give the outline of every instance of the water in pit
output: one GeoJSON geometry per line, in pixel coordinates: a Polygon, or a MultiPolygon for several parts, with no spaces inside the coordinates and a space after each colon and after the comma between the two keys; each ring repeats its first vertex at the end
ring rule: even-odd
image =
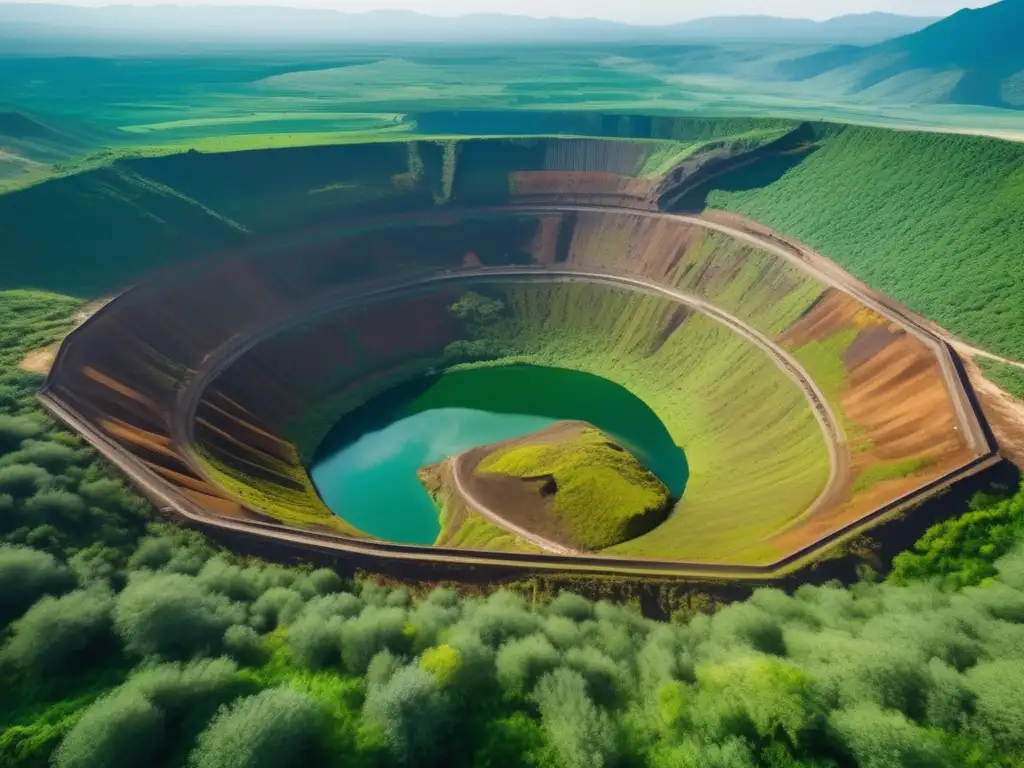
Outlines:
{"type": "Polygon", "coordinates": [[[437,509],[417,478],[418,469],[470,448],[532,433],[561,420],[587,420],[626,447],[666,484],[674,497],[682,495],[689,474],[685,456],[651,408],[625,388],[600,377],[567,369],[522,365],[511,365],[454,371],[409,382],[383,393],[341,420],[319,448],[311,469],[312,480],[325,503],[353,526],[377,538],[400,543],[433,544],[440,530],[437,509]]]}

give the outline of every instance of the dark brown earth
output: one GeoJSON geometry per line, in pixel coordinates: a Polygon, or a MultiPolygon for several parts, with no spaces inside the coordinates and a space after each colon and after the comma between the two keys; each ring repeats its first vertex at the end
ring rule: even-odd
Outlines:
{"type": "Polygon", "coordinates": [[[902,329],[840,291],[830,290],[814,308],[785,334],[782,340],[792,349],[813,341],[824,341],[836,334],[856,328],[859,334],[843,355],[847,379],[838,397],[853,427],[848,438],[851,458],[849,478],[843,502],[798,523],[773,540],[783,551],[814,540],[832,529],[859,518],[880,505],[946,473],[970,460],[973,455],[957,429],[957,420],[936,359],[927,348],[902,329]],[[858,475],[875,464],[918,458],[927,465],[906,477],[885,480],[853,496],[851,491],[858,475]]]}

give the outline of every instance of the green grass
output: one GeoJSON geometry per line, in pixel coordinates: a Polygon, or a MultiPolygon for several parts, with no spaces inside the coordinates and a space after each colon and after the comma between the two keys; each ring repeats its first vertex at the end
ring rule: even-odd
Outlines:
{"type": "Polygon", "coordinates": [[[651,346],[676,306],[671,302],[605,287],[524,285],[505,288],[513,332],[499,341],[509,356],[499,362],[520,362],[570,368],[605,377],[640,397],[660,418],[674,440],[686,453],[691,475],[685,493],[668,520],[655,531],[611,548],[618,555],[760,562],[773,560],[779,554],[761,541],[804,511],[823,488],[829,473],[829,461],[819,426],[799,389],[764,354],[716,322],[699,315],[690,318],[655,349],[651,346]]]}
{"type": "Polygon", "coordinates": [[[808,243],[871,285],[968,340],[1016,359],[1024,358],[1024,255],[1018,246],[1024,239],[1024,144],[968,136],[926,135],[861,128],[848,128],[827,133],[818,150],[775,182],[743,173],[719,180],[720,189],[708,198],[712,206],[737,211],[808,243]]]}
{"type": "Polygon", "coordinates": [[[851,491],[852,495],[860,494],[881,483],[890,480],[908,477],[926,468],[932,464],[933,460],[926,458],[910,458],[901,460],[872,464],[856,476],[851,491]]]}
{"type": "MultiPolygon", "coordinates": [[[[316,493],[304,468],[299,464],[290,464],[280,461],[273,461],[272,469],[276,475],[292,482],[288,484],[264,480],[237,467],[229,465],[200,444],[198,448],[200,460],[206,472],[216,484],[253,509],[261,510],[283,524],[299,527],[314,527],[327,528],[342,534],[359,536],[363,535],[328,509],[316,493]]],[[[267,467],[258,468],[265,471],[267,467]]]]}
{"type": "Polygon", "coordinates": [[[995,360],[985,358],[978,356],[975,360],[982,372],[987,378],[1018,399],[1024,400],[1024,369],[995,360]]]}
{"type": "Polygon", "coordinates": [[[669,500],[668,491],[664,484],[625,450],[596,429],[585,428],[571,438],[551,443],[521,445],[491,453],[479,466],[478,471],[524,478],[552,477],[555,484],[552,506],[554,515],[573,542],[590,550],[602,549],[625,541],[654,526],[669,500]]]}
{"type": "Polygon", "coordinates": [[[80,300],[57,294],[27,290],[9,290],[0,292],[0,369],[14,369],[21,361],[27,352],[44,347],[63,337],[72,326],[71,316],[81,305],[80,300]]]}

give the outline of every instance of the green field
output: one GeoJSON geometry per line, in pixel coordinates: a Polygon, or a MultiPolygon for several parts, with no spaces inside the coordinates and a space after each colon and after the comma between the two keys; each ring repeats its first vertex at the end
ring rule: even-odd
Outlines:
{"type": "Polygon", "coordinates": [[[811,245],[861,279],[951,331],[989,350],[1024,361],[1024,260],[1019,245],[1024,237],[1024,211],[1019,204],[1024,192],[1024,144],[974,137],[929,135],[861,128],[828,130],[821,138],[819,148],[797,166],[773,175],[770,167],[718,180],[708,199],[711,206],[737,211],[811,245]]]}
{"type": "MultiPolygon", "coordinates": [[[[831,97],[832,88],[809,88],[781,77],[765,77],[790,50],[709,46],[702,56],[684,47],[619,45],[459,47],[436,46],[354,47],[342,54],[313,50],[268,52],[264,50],[220,51],[207,55],[56,58],[0,55],[0,150],[0,192],[37,183],[48,176],[101,163],[112,153],[158,154],[188,150],[221,151],[387,139],[412,131],[437,136],[446,134],[420,122],[419,114],[441,110],[562,110],[742,118],[756,116],[797,120],[827,120],[927,130],[977,131],[1024,138],[1024,116],[1014,110],[943,104],[904,105],[894,101],[831,97]],[[42,148],[3,128],[7,110],[36,121],[55,134],[42,148]]],[[[500,133],[517,133],[505,126],[500,133]]]]}
{"type": "Polygon", "coordinates": [[[985,376],[1018,399],[1024,400],[1024,369],[1004,363],[979,356],[975,361],[985,376]]]}

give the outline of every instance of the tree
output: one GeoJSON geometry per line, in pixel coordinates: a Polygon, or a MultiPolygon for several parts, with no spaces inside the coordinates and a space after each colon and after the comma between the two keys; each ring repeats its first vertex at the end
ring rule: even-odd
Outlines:
{"type": "Polygon", "coordinates": [[[377,652],[385,649],[397,653],[405,653],[411,644],[405,632],[406,620],[406,612],[400,608],[383,608],[371,605],[366,607],[360,615],[345,622],[340,630],[342,660],[347,671],[352,674],[361,674],[365,672],[370,661],[377,652]]]}
{"type": "Polygon", "coordinates": [[[8,494],[17,499],[26,498],[45,487],[53,481],[53,476],[41,467],[30,464],[14,464],[8,466],[0,467],[0,492],[8,494]]]}
{"type": "Polygon", "coordinates": [[[0,414],[0,454],[7,453],[17,449],[22,441],[38,436],[43,432],[43,426],[39,419],[31,416],[13,416],[6,414],[0,414]]]}
{"type": "Polygon", "coordinates": [[[44,595],[59,595],[73,588],[76,581],[72,573],[58,562],[52,555],[26,547],[0,546],[0,626],[5,625],[13,619],[21,615],[37,600],[44,595]]]}
{"type": "Polygon", "coordinates": [[[292,623],[302,610],[304,603],[302,596],[297,592],[289,588],[281,587],[271,587],[258,598],[251,606],[252,624],[262,631],[272,631],[278,627],[292,623]]]}
{"type": "Polygon", "coordinates": [[[61,474],[78,459],[78,452],[72,448],[61,444],[47,441],[25,440],[22,445],[21,449],[5,455],[0,461],[0,465],[8,465],[18,463],[35,465],[40,466],[55,474],[61,474]]]}
{"type": "Polygon", "coordinates": [[[300,665],[315,670],[339,665],[341,661],[341,633],[343,622],[339,617],[333,616],[323,617],[316,614],[310,614],[302,617],[288,628],[287,637],[288,646],[294,658],[300,665]]]}
{"type": "Polygon", "coordinates": [[[12,637],[0,653],[0,662],[42,675],[57,671],[88,651],[91,661],[96,661],[111,636],[111,616],[113,597],[107,589],[76,590],[60,598],[45,597],[34,605],[12,625],[12,637]]]}
{"type": "Polygon", "coordinates": [[[54,768],[133,768],[152,764],[163,738],[163,715],[157,707],[141,694],[130,692],[117,692],[98,701],[88,708],[57,749],[53,758],[54,768]]]}
{"type": "Polygon", "coordinates": [[[947,757],[936,737],[928,731],[917,726],[900,713],[882,710],[870,704],[863,704],[850,709],[838,710],[830,715],[829,723],[862,768],[940,768],[948,763],[947,757]]]}
{"type": "Polygon", "coordinates": [[[504,690],[515,695],[526,695],[542,676],[559,665],[561,658],[558,652],[543,635],[532,635],[528,637],[509,641],[499,651],[496,658],[497,677],[504,690]]]}
{"type": "Polygon", "coordinates": [[[723,735],[729,735],[730,721],[741,720],[758,736],[765,740],[785,739],[792,746],[800,745],[802,733],[818,724],[819,712],[814,696],[812,678],[798,666],[768,656],[745,656],[697,668],[697,678],[700,685],[700,694],[695,704],[694,720],[712,725],[723,735]]]}
{"type": "Polygon", "coordinates": [[[1024,664],[1018,659],[983,662],[970,670],[966,675],[970,691],[974,694],[976,713],[974,721],[977,730],[990,736],[999,749],[1016,754],[1024,753],[1024,664]]]}
{"type": "Polygon", "coordinates": [[[458,650],[447,645],[442,645],[425,650],[420,659],[420,667],[433,675],[441,686],[445,687],[453,682],[459,670],[460,664],[460,655],[458,650]]]}
{"type": "Polygon", "coordinates": [[[326,731],[327,715],[316,701],[288,688],[273,688],[242,699],[230,706],[223,708],[200,735],[189,761],[196,768],[273,768],[317,763],[322,756],[326,731]]]}
{"type": "Polygon", "coordinates": [[[223,645],[226,651],[241,664],[251,666],[259,666],[266,662],[269,653],[264,645],[260,636],[252,627],[244,625],[236,625],[228,628],[225,633],[223,645]]]}
{"type": "Polygon", "coordinates": [[[363,710],[365,721],[380,733],[394,758],[404,764],[428,764],[441,749],[450,721],[450,703],[433,674],[417,666],[408,666],[399,670],[383,685],[370,687],[363,710]]]}
{"type": "Polygon", "coordinates": [[[560,668],[543,676],[538,683],[534,692],[534,698],[540,710],[542,726],[549,742],[565,768],[600,768],[611,763],[617,754],[616,733],[615,725],[606,712],[600,710],[588,696],[585,680],[578,672],[564,668],[560,668]]]}
{"type": "Polygon", "coordinates": [[[114,612],[115,625],[128,650],[142,656],[152,655],[181,660],[218,652],[226,629],[231,625],[242,623],[245,617],[244,607],[222,596],[209,593],[192,577],[180,574],[158,574],[133,578],[118,597],[114,612]]]}

